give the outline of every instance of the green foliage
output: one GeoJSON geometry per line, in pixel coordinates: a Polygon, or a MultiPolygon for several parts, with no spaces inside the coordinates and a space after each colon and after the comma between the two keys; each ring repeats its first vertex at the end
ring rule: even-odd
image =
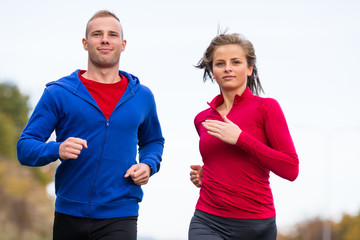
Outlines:
{"type": "Polygon", "coordinates": [[[29,97],[22,94],[14,84],[10,83],[0,83],[0,239],[7,240],[40,240],[51,239],[53,215],[53,199],[50,199],[46,192],[46,186],[53,178],[55,166],[51,164],[45,167],[37,168],[22,167],[16,160],[16,145],[22,131],[26,125],[28,120],[29,110],[28,101],[29,97]]]}
{"type": "Polygon", "coordinates": [[[22,94],[19,90],[17,86],[11,83],[0,83],[0,112],[9,117],[11,121],[13,121],[17,133],[20,134],[26,124],[28,120],[29,109],[28,102],[29,97],[22,94]]]}
{"type": "Polygon", "coordinates": [[[334,228],[334,239],[351,240],[353,240],[360,239],[360,213],[356,216],[352,216],[347,214],[345,214],[340,222],[334,228]]]}
{"type": "MultiPolygon", "coordinates": [[[[30,109],[28,105],[29,97],[22,94],[19,90],[17,86],[9,82],[4,83],[0,83],[0,151],[0,155],[4,157],[9,160],[16,160],[16,148],[17,142],[20,136],[22,131],[27,123],[30,109]]],[[[36,180],[44,185],[49,183],[52,179],[53,174],[49,172],[46,168],[30,168],[36,180]]]]}
{"type": "Polygon", "coordinates": [[[24,95],[19,91],[18,87],[11,83],[0,83],[0,143],[1,141],[0,150],[0,154],[8,158],[15,159],[16,157],[16,144],[19,137],[28,120],[29,109],[28,102],[29,97],[24,95]]]}
{"type": "Polygon", "coordinates": [[[57,165],[56,163],[52,163],[49,165],[44,167],[38,168],[40,167],[31,168],[32,172],[34,176],[37,181],[45,186],[51,182],[52,180],[53,182],[54,174],[57,165]]]}
{"type": "Polygon", "coordinates": [[[9,117],[0,112],[0,154],[6,157],[14,159],[16,158],[16,149],[17,133],[16,133],[14,124],[9,117]]]}
{"type": "Polygon", "coordinates": [[[278,240],[304,240],[302,239],[311,240],[325,239],[338,240],[360,240],[360,213],[355,216],[344,214],[340,222],[337,223],[329,220],[323,220],[319,218],[315,218],[302,222],[298,224],[294,227],[294,231],[290,234],[283,234],[279,233],[278,240]]]}

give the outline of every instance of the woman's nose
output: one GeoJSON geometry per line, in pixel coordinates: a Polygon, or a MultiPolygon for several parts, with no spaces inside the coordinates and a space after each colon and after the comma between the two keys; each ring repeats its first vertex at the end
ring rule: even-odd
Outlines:
{"type": "Polygon", "coordinates": [[[231,72],[232,70],[231,66],[229,65],[231,64],[226,64],[225,68],[225,72],[231,72]]]}

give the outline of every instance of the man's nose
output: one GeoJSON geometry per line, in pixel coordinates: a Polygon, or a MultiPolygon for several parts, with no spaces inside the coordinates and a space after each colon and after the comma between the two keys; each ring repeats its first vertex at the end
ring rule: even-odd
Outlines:
{"type": "Polygon", "coordinates": [[[102,44],[108,44],[109,43],[108,36],[107,35],[103,35],[102,40],[102,44]]]}

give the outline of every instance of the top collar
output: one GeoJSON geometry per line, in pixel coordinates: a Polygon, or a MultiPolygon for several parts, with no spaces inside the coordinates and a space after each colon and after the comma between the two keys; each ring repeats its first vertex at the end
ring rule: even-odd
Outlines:
{"type": "MultiPolygon", "coordinates": [[[[243,93],[241,95],[237,94],[236,93],[234,100],[234,104],[232,105],[235,105],[244,100],[245,99],[252,97],[253,95],[248,86],[243,93]]],[[[222,94],[220,94],[216,96],[210,103],[208,101],[208,105],[212,108],[215,109],[219,106],[224,103],[224,99],[222,94]]]]}

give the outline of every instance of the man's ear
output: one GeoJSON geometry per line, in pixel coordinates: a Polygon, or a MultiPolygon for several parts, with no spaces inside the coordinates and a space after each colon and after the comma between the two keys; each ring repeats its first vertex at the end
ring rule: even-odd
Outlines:
{"type": "Polygon", "coordinates": [[[123,40],[122,43],[122,48],[121,52],[123,52],[125,49],[127,41],[125,40],[123,40]]]}
{"type": "Polygon", "coordinates": [[[88,50],[87,42],[86,38],[83,38],[82,41],[83,46],[86,51],[88,50]]]}

